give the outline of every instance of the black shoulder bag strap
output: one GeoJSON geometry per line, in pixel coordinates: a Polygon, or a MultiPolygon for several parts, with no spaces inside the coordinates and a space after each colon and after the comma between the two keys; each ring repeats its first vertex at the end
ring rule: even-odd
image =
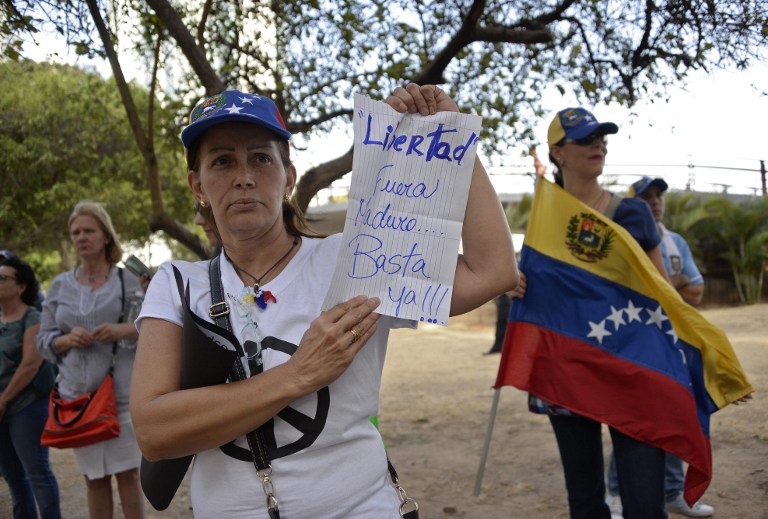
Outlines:
{"type": "MultiPolygon", "coordinates": [[[[246,437],[257,473],[262,479],[263,488],[266,496],[268,513],[271,519],[279,519],[279,509],[274,487],[271,477],[271,468],[269,456],[261,431],[258,429],[247,434],[246,437]]],[[[212,304],[208,314],[217,325],[231,332],[231,324],[229,318],[229,306],[224,300],[224,292],[221,279],[220,262],[220,256],[216,256],[210,261],[209,272],[212,304]]],[[[387,459],[389,475],[401,502],[399,509],[400,516],[404,519],[419,519],[418,504],[414,499],[408,497],[404,489],[398,484],[398,476],[391,462],[387,459]]],[[[246,379],[241,360],[239,358],[234,364],[230,376],[231,381],[246,379]]],[[[238,353],[242,359],[245,355],[241,345],[237,341],[238,353]]]]}
{"type": "MultiPolygon", "coordinates": [[[[262,481],[262,486],[266,496],[266,505],[270,519],[280,519],[278,503],[275,493],[274,485],[271,479],[271,467],[269,455],[261,430],[257,429],[246,434],[246,438],[255,468],[262,481]]],[[[222,284],[219,254],[209,261],[209,272],[212,304],[209,310],[209,316],[214,320],[215,324],[231,333],[232,329],[229,317],[229,306],[224,300],[224,292],[222,284]]],[[[241,359],[245,357],[245,353],[238,340],[237,345],[239,358],[233,363],[230,375],[230,381],[241,381],[247,378],[242,365],[241,359]]]]}
{"type": "MultiPolygon", "coordinates": [[[[118,274],[120,282],[121,290],[121,313],[119,318],[117,322],[122,324],[126,315],[126,307],[125,288],[124,277],[122,268],[118,267],[118,274]]],[[[116,362],[116,357],[118,345],[117,341],[113,342],[112,355],[112,361],[109,370],[108,374],[112,375],[114,371],[114,367],[116,362]]]]}

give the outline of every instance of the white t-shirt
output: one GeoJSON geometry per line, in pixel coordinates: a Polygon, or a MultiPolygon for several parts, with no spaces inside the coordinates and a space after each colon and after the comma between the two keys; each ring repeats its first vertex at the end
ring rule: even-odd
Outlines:
{"type": "MultiPolygon", "coordinates": [[[[381,316],[376,333],[359,353],[347,371],[326,389],[295,401],[289,408],[304,414],[297,428],[278,417],[273,418],[274,436],[267,434],[266,439],[272,453],[272,475],[281,515],[291,519],[314,518],[397,518],[399,502],[396,492],[388,482],[386,456],[380,435],[369,419],[378,413],[379,391],[389,329],[396,327],[416,327],[415,323],[381,316]]],[[[328,289],[337,258],[341,234],[324,239],[303,239],[299,250],[280,275],[260,288],[272,293],[278,302],[269,302],[264,310],[252,306],[251,321],[244,315],[248,309],[235,303],[245,288],[229,261],[221,256],[221,271],[225,297],[230,306],[233,331],[240,341],[260,333],[265,370],[286,362],[314,318],[320,315],[320,307],[328,289]]],[[[266,499],[252,462],[234,459],[217,448],[196,455],[191,474],[191,496],[195,517],[266,518],[266,499]]],[[[171,263],[164,263],[153,278],[143,304],[137,325],[146,317],[160,318],[182,326],[182,310],[171,263]]],[[[185,282],[189,281],[191,310],[209,322],[210,288],[207,261],[193,263],[174,261],[185,282]]],[[[235,443],[247,455],[247,445],[243,436],[235,443]]]]}

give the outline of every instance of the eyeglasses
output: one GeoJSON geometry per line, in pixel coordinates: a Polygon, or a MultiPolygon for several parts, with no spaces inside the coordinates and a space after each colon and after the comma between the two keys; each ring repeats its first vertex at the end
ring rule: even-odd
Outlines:
{"type": "Polygon", "coordinates": [[[599,141],[603,144],[607,144],[607,139],[605,135],[592,134],[580,139],[564,139],[564,143],[570,143],[574,144],[578,146],[589,146],[599,141]]]}
{"type": "Polygon", "coordinates": [[[0,281],[12,280],[16,282],[17,278],[9,275],[4,274],[0,274],[0,281]]]}

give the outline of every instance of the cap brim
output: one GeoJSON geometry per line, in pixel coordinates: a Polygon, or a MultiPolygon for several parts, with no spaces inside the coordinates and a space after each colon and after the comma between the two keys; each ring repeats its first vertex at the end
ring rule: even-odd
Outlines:
{"type": "Polygon", "coordinates": [[[578,128],[572,128],[565,132],[566,138],[573,139],[582,139],[594,135],[602,136],[609,134],[614,134],[618,133],[618,125],[608,122],[607,123],[589,124],[585,124],[578,128]]]}
{"type": "Polygon", "coordinates": [[[660,178],[654,178],[648,185],[644,191],[648,189],[651,186],[655,186],[662,192],[664,192],[668,190],[668,185],[664,179],[660,178]]]}
{"type": "Polygon", "coordinates": [[[200,138],[205,131],[214,126],[228,122],[243,122],[253,124],[270,130],[278,135],[282,140],[289,141],[292,135],[289,131],[281,127],[267,123],[261,119],[249,114],[231,114],[227,115],[219,115],[210,118],[197,121],[186,127],[181,133],[180,137],[185,148],[189,149],[192,144],[200,138]]]}
{"type": "Polygon", "coordinates": [[[594,133],[598,133],[598,132],[602,135],[617,134],[619,130],[618,126],[613,123],[607,122],[605,123],[601,123],[598,128],[594,133]]]}

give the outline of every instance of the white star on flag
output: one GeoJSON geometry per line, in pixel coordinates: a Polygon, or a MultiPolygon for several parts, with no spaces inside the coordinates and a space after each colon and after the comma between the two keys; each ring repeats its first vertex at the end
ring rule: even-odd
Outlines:
{"type": "Polygon", "coordinates": [[[598,324],[589,321],[589,323],[591,330],[587,336],[597,338],[600,345],[602,345],[602,341],[605,336],[609,336],[612,334],[605,329],[605,319],[598,324]]]}
{"type": "Polygon", "coordinates": [[[252,98],[244,97],[240,97],[240,101],[244,104],[248,104],[251,105],[253,101],[253,99],[252,98]]]}
{"type": "Polygon", "coordinates": [[[614,330],[617,331],[621,325],[627,324],[624,320],[623,315],[624,309],[617,309],[613,306],[611,306],[611,314],[605,319],[614,322],[614,330]]]}
{"type": "Polygon", "coordinates": [[[665,333],[671,336],[673,340],[673,344],[676,344],[677,340],[678,342],[678,337],[674,329],[672,327],[665,333]]]}
{"type": "Polygon", "coordinates": [[[242,107],[239,107],[235,105],[232,106],[225,109],[228,113],[233,114],[238,114],[242,111],[242,107]]]}
{"type": "Polygon", "coordinates": [[[628,300],[627,306],[624,310],[627,314],[629,324],[630,322],[636,321],[641,322],[640,314],[643,309],[634,306],[631,300],[628,300]]]}
{"type": "Polygon", "coordinates": [[[659,305],[656,310],[652,310],[647,308],[646,309],[650,317],[646,324],[656,324],[660,330],[662,327],[662,322],[669,319],[663,313],[663,308],[659,305]]]}

